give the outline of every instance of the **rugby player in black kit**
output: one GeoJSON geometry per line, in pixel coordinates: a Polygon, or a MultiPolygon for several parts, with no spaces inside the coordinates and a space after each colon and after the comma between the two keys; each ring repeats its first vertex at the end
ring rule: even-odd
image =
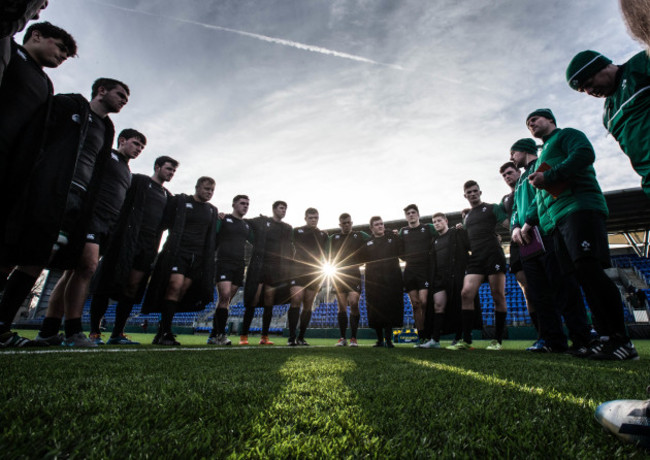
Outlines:
{"type": "Polygon", "coordinates": [[[470,349],[472,344],[471,332],[474,321],[475,298],[482,282],[487,276],[495,306],[495,333],[496,337],[486,349],[491,350],[501,350],[507,312],[505,296],[505,277],[506,265],[505,256],[494,228],[499,223],[506,225],[507,215],[501,205],[483,203],[481,199],[481,192],[478,185],[475,181],[471,180],[464,183],[464,195],[470,205],[470,209],[465,218],[464,225],[468,234],[471,251],[463,283],[463,288],[461,293],[462,305],[463,340],[446,348],[455,350],[470,349]]]}
{"type": "MultiPolygon", "coordinates": [[[[418,347],[429,343],[431,339],[431,329],[425,327],[428,303],[427,301],[430,282],[430,253],[434,237],[438,235],[432,224],[421,224],[419,210],[415,204],[411,204],[403,209],[408,225],[399,230],[400,256],[406,263],[404,271],[404,285],[412,304],[415,326],[418,331],[418,347]]],[[[429,316],[431,320],[431,312],[429,316]]]]}
{"type": "Polygon", "coordinates": [[[218,209],[207,202],[213,197],[215,185],[214,179],[204,176],[197,180],[194,196],[179,194],[169,200],[165,213],[163,226],[169,230],[168,236],[164,246],[156,261],[151,280],[144,299],[142,312],[146,314],[156,312],[162,313],[159,329],[152,343],[162,345],[180,345],[172,332],[172,323],[175,312],[201,310],[213,300],[214,282],[216,231],[218,216],[218,209]]]}
{"type": "Polygon", "coordinates": [[[246,241],[251,241],[251,229],[248,223],[243,219],[249,208],[249,198],[245,195],[236,195],[233,199],[232,206],[233,210],[232,214],[227,214],[217,222],[217,257],[216,276],[218,295],[218,304],[214,315],[212,331],[207,341],[208,344],[219,345],[232,345],[226,334],[226,327],[229,311],[230,301],[243,284],[245,265],[245,249],[246,241]]]}
{"type": "Polygon", "coordinates": [[[124,335],[124,328],[134,305],[140,301],[157,252],[162,234],[162,220],[167,201],[172,194],[162,185],[172,179],[179,163],[171,157],[161,156],[156,159],[154,165],[154,173],[151,177],[141,174],[133,175],[115,230],[112,234],[110,244],[103,257],[96,276],[90,314],[91,338],[100,338],[100,322],[107,310],[109,298],[117,299],[114,328],[107,344],[112,345],[132,345],[137,344],[124,335]]]}
{"type": "MultiPolygon", "coordinates": [[[[17,184],[8,198],[4,231],[0,245],[0,262],[6,266],[18,265],[9,278],[0,309],[2,322],[16,312],[44,266],[75,271],[81,287],[69,290],[65,302],[66,336],[72,339],[67,344],[83,347],[87,339],[82,340],[81,313],[84,301],[78,302],[89,274],[93,273],[92,252],[86,245],[86,236],[105,171],[110,166],[114,129],[107,114],[119,112],[128,101],[129,91],[125,84],[115,79],[101,78],[93,83],[90,103],[80,94],[55,95],[48,106],[48,131],[44,141],[22,144],[17,147],[11,179],[17,184]]],[[[42,117],[36,116],[31,120],[26,132],[35,135],[44,128],[42,117]]],[[[64,300],[55,295],[52,300],[60,305],[56,309],[58,317],[51,320],[60,325],[64,300]]],[[[31,136],[25,134],[22,138],[27,140],[31,136]]],[[[64,295],[60,289],[56,294],[64,295]]]]}
{"type": "Polygon", "coordinates": [[[96,270],[101,252],[105,250],[118,217],[128,189],[131,183],[131,173],[128,163],[139,155],[146,145],[146,139],[143,134],[133,129],[125,129],[118,135],[118,149],[111,151],[110,156],[104,167],[104,173],[98,180],[98,191],[89,222],[86,228],[85,243],[82,250],[81,257],[73,270],[67,270],[56,285],[51,295],[45,320],[36,340],[55,345],[61,319],[65,313],[65,327],[66,335],[64,345],[79,347],[92,347],[103,343],[99,334],[88,338],[83,334],[81,327],[81,315],[91,280],[96,270]]]}
{"type": "Polygon", "coordinates": [[[261,216],[248,220],[253,230],[253,249],[246,276],[246,283],[244,295],[244,303],[245,309],[239,345],[247,345],[250,326],[257,306],[263,306],[262,328],[259,345],[274,345],[268,336],[273,312],[273,306],[277,304],[284,304],[289,296],[282,291],[288,291],[290,265],[293,254],[292,235],[293,229],[289,224],[282,222],[287,210],[287,203],[283,201],[275,201],[272,206],[273,217],[261,216]]]}
{"type": "Polygon", "coordinates": [[[352,222],[350,214],[344,213],[339,216],[339,226],[342,232],[329,236],[329,263],[337,269],[333,280],[338,306],[338,320],[340,332],[340,338],[335,346],[347,346],[346,333],[348,321],[347,306],[351,307],[349,320],[351,330],[350,347],[358,347],[357,334],[360,320],[359,303],[361,288],[361,277],[359,268],[361,252],[365,246],[365,242],[369,240],[370,236],[364,232],[352,230],[352,222]]]}
{"type": "Polygon", "coordinates": [[[295,249],[293,264],[293,275],[290,283],[291,303],[288,314],[289,332],[288,346],[294,346],[298,345],[305,346],[309,345],[305,340],[305,333],[311,318],[313,303],[321,285],[322,279],[321,266],[325,259],[328,239],[327,233],[317,228],[320,213],[314,208],[309,208],[304,212],[307,225],[293,229],[293,242],[295,249]],[[295,336],[298,323],[300,319],[300,328],[298,337],[295,336]]]}

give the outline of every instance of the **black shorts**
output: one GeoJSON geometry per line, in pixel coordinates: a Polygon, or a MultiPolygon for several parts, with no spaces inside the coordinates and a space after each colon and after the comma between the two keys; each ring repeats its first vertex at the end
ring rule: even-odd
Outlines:
{"type": "Polygon", "coordinates": [[[173,265],[171,270],[172,274],[181,274],[190,279],[194,280],[200,278],[202,274],[203,262],[203,256],[199,254],[181,252],[173,265]]]}
{"type": "Polygon", "coordinates": [[[98,244],[103,249],[105,248],[110,237],[111,230],[117,218],[117,215],[103,216],[93,214],[88,225],[86,233],[86,242],[98,244]]]}
{"type": "Polygon", "coordinates": [[[282,265],[281,261],[269,260],[271,261],[265,261],[262,267],[261,274],[260,283],[264,284],[271,287],[277,287],[286,282],[288,280],[282,279],[282,265]]]}
{"type": "Polygon", "coordinates": [[[294,287],[297,286],[307,288],[313,290],[319,290],[323,279],[322,273],[317,269],[300,263],[298,264],[294,263],[292,270],[292,276],[290,282],[290,287],[294,287]]]}
{"type": "Polygon", "coordinates": [[[151,269],[158,251],[158,246],[155,235],[146,235],[140,234],[137,244],[138,250],[133,260],[131,269],[145,272],[149,272],[151,269]]]}
{"type": "Polygon", "coordinates": [[[442,273],[440,274],[436,274],[433,281],[431,291],[435,293],[442,291],[447,291],[451,288],[452,280],[451,275],[447,273],[442,273]]]}
{"type": "Polygon", "coordinates": [[[335,292],[341,294],[353,292],[361,293],[361,277],[359,268],[356,266],[354,267],[346,267],[338,270],[335,277],[332,278],[332,282],[335,292]]]}
{"type": "Polygon", "coordinates": [[[494,248],[488,251],[473,252],[470,256],[466,270],[466,274],[478,274],[487,276],[499,273],[506,273],[506,263],[505,256],[501,248],[494,248]]]}
{"type": "Polygon", "coordinates": [[[604,214],[594,211],[578,211],[566,216],[558,222],[553,233],[557,256],[564,272],[573,271],[575,262],[584,258],[590,258],[598,260],[604,269],[611,267],[611,263],[605,219],[604,214]]]}
{"type": "Polygon", "coordinates": [[[523,267],[520,255],[520,249],[518,244],[511,242],[510,247],[510,273],[514,274],[524,269],[523,267]]]}
{"type": "Polygon", "coordinates": [[[216,270],[216,282],[230,281],[234,286],[242,286],[243,284],[245,267],[243,262],[223,261],[217,261],[216,270]]]}
{"type": "Polygon", "coordinates": [[[428,267],[424,267],[418,266],[414,267],[407,265],[405,269],[403,277],[405,291],[408,292],[415,290],[419,290],[428,289],[430,285],[429,276],[429,271],[428,267]]]}

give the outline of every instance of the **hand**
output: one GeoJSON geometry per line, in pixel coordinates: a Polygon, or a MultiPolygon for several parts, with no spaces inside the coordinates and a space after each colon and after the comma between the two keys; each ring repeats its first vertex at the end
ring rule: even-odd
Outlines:
{"type": "Polygon", "coordinates": [[[521,238],[523,242],[523,246],[531,242],[532,240],[532,226],[531,226],[527,223],[525,223],[521,230],[521,238]]]}
{"type": "Polygon", "coordinates": [[[528,180],[530,184],[534,187],[539,189],[543,188],[545,184],[545,180],[544,175],[542,172],[534,172],[528,176],[528,180]]]}
{"type": "Polygon", "coordinates": [[[522,237],[521,227],[515,227],[512,232],[512,241],[516,243],[516,244],[520,246],[524,245],[522,237]]]}
{"type": "Polygon", "coordinates": [[[463,224],[461,223],[457,223],[459,224],[456,224],[455,228],[459,230],[462,230],[463,228],[463,224]]]}
{"type": "Polygon", "coordinates": [[[221,220],[223,220],[225,216],[225,213],[223,212],[219,212],[218,214],[218,218],[221,220]]]}

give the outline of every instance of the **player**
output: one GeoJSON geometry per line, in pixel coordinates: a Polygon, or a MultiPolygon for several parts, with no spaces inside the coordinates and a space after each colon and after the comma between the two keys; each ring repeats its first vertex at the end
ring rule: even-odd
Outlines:
{"type": "Polygon", "coordinates": [[[382,218],[374,215],[370,220],[371,239],[367,241],[363,252],[362,259],[366,263],[365,278],[369,326],[375,330],[377,335],[377,341],[373,347],[380,347],[393,348],[392,335],[392,328],[403,326],[404,305],[402,273],[399,263],[400,248],[398,237],[391,232],[386,230],[382,218]]]}
{"type": "Polygon", "coordinates": [[[168,155],[156,158],[154,165],[154,172],[151,177],[140,174],[134,175],[109,246],[101,261],[96,278],[90,313],[91,340],[101,341],[100,322],[108,307],[109,297],[118,300],[115,310],[115,322],[111,336],[108,340],[108,345],[138,345],[124,335],[124,329],[133,307],[141,299],[158,250],[162,233],[163,215],[170,193],[163,184],[170,181],[174,175],[179,163],[168,155]]]}
{"type": "MultiPolygon", "coordinates": [[[[12,173],[11,193],[7,196],[6,219],[0,244],[0,264],[7,266],[18,265],[9,278],[0,307],[0,323],[7,327],[44,267],[64,269],[83,268],[78,265],[85,245],[86,233],[105,170],[111,157],[114,129],[108,114],[118,113],[128,101],[129,89],[124,83],[114,79],[100,78],[93,83],[90,104],[83,96],[76,94],[57,95],[52,98],[48,135],[42,144],[29,142],[30,136],[26,134],[21,138],[27,142],[17,147],[12,173]]],[[[67,302],[75,307],[67,312],[67,337],[77,336],[77,343],[82,344],[81,311],[76,311],[76,299],[67,302]]],[[[35,116],[25,131],[37,137],[43,129],[43,117],[35,116]]],[[[47,327],[53,330],[55,322],[60,326],[61,307],[57,307],[57,312],[47,327]]],[[[9,337],[0,328],[0,342],[13,346],[7,341],[9,337]]],[[[63,305],[63,300],[55,297],[54,302],[63,305]]]]}
{"type": "Polygon", "coordinates": [[[249,198],[245,195],[236,195],[233,199],[232,204],[233,212],[225,216],[217,222],[217,262],[216,273],[218,296],[218,304],[214,315],[212,331],[207,341],[208,344],[219,345],[232,345],[225,332],[228,317],[230,301],[237,291],[243,284],[245,265],[245,243],[252,240],[251,229],[249,225],[244,219],[249,207],[249,198]]]}
{"type": "Polygon", "coordinates": [[[486,349],[498,351],[502,349],[502,343],[507,313],[507,308],[505,296],[505,272],[506,268],[505,257],[495,230],[496,224],[507,224],[507,215],[501,205],[483,203],[481,199],[482,193],[476,181],[470,180],[464,184],[464,195],[470,205],[470,209],[465,218],[464,226],[467,230],[470,243],[471,255],[469,259],[461,293],[462,305],[463,340],[446,348],[454,350],[470,349],[472,341],[471,332],[474,321],[475,298],[482,283],[487,276],[495,306],[495,338],[486,349]]]}
{"type": "Polygon", "coordinates": [[[430,252],[434,238],[437,234],[432,224],[421,224],[419,209],[415,204],[410,204],[403,209],[408,225],[399,230],[401,257],[406,263],[404,271],[404,285],[412,304],[415,326],[418,331],[419,340],[416,347],[423,345],[431,339],[431,330],[425,330],[425,324],[427,313],[427,301],[430,277],[429,271],[430,257],[430,252]]]}
{"type": "Polygon", "coordinates": [[[359,268],[360,260],[360,252],[366,242],[370,237],[364,232],[352,230],[352,222],[350,214],[344,213],[339,216],[339,226],[342,232],[329,236],[329,262],[336,270],[333,280],[338,306],[338,319],[340,334],[340,338],[335,346],[347,346],[346,331],[348,323],[347,307],[350,306],[350,315],[351,337],[349,343],[351,347],[358,347],[357,334],[360,319],[359,304],[361,289],[361,276],[359,268]]]}
{"type": "Polygon", "coordinates": [[[295,249],[293,264],[293,275],[290,285],[291,305],[288,313],[289,333],[288,346],[309,346],[305,339],[305,333],[311,318],[313,303],[322,283],[321,268],[326,256],[328,237],[327,233],[318,229],[319,212],[314,208],[308,208],[305,212],[306,225],[293,230],[293,242],[295,249]],[[296,331],[298,324],[298,318],[300,322],[299,334],[296,339],[296,331]]]}
{"type": "Polygon", "coordinates": [[[255,307],[261,304],[263,308],[262,327],[259,345],[274,345],[268,337],[274,305],[288,303],[288,284],[290,280],[290,266],[293,256],[292,234],[293,228],[288,224],[281,221],[286,217],[287,203],[280,200],[273,203],[272,208],[272,217],[259,216],[248,221],[253,230],[253,249],[246,276],[246,283],[244,293],[244,303],[245,309],[240,340],[240,345],[247,345],[249,329],[255,313],[255,307]]]}
{"type": "Polygon", "coordinates": [[[161,312],[161,319],[158,332],[154,339],[153,344],[169,346],[180,345],[172,331],[172,321],[176,312],[197,311],[201,310],[214,299],[214,285],[216,237],[218,209],[209,203],[214,193],[215,181],[211,177],[203,176],[197,180],[194,195],[179,194],[169,199],[164,218],[164,226],[169,232],[162,251],[157,257],[149,286],[146,292],[141,313],[161,312]]]}

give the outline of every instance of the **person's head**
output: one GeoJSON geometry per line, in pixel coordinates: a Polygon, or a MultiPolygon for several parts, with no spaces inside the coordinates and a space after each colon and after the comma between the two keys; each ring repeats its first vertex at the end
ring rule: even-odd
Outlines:
{"type": "Polygon", "coordinates": [[[77,50],[77,46],[73,37],[66,31],[48,22],[42,22],[31,25],[27,30],[23,39],[23,46],[38,65],[42,67],[55,68],[64,62],[67,58],[76,56],[77,50]]]}
{"type": "Polygon", "coordinates": [[[100,104],[106,113],[118,113],[121,109],[128,101],[130,95],[130,91],[127,85],[118,80],[103,77],[98,79],[93,83],[91,93],[91,100],[100,104]]]}
{"type": "Polygon", "coordinates": [[[340,226],[342,234],[347,234],[351,232],[353,223],[350,214],[346,213],[342,213],[339,217],[339,228],[340,226]]]}
{"type": "Polygon", "coordinates": [[[117,142],[117,150],[128,159],[132,159],[137,158],[146,145],[146,137],[141,133],[134,129],[128,128],[120,132],[117,142]]]}
{"type": "Polygon", "coordinates": [[[155,160],[154,167],[154,176],[160,184],[170,181],[173,177],[179,164],[179,162],[172,158],[168,156],[160,156],[155,160]]]}
{"type": "Polygon", "coordinates": [[[413,224],[417,225],[419,221],[420,216],[418,207],[414,204],[409,204],[403,209],[407,223],[410,225],[413,224]]]}
{"type": "Polygon", "coordinates": [[[241,194],[237,195],[233,198],[232,204],[233,210],[233,215],[236,217],[241,218],[246,215],[249,207],[249,196],[241,194]]]}
{"type": "Polygon", "coordinates": [[[514,188],[516,183],[520,176],[520,172],[513,162],[510,161],[505,163],[501,166],[499,171],[504,180],[509,187],[514,188]]]}
{"type": "Polygon", "coordinates": [[[614,93],[617,87],[616,74],[618,70],[618,66],[614,65],[610,59],[595,51],[589,50],[585,50],[575,55],[569,64],[566,70],[566,78],[568,83],[571,88],[577,91],[586,93],[594,97],[606,97],[614,93]]]}
{"type": "Polygon", "coordinates": [[[517,141],[513,144],[510,150],[510,159],[517,169],[518,168],[524,167],[531,161],[537,157],[537,146],[534,140],[530,138],[525,138],[517,141]]]}
{"type": "Polygon", "coordinates": [[[549,134],[555,130],[557,126],[556,120],[551,110],[547,108],[542,108],[534,111],[529,114],[526,119],[526,126],[534,137],[541,138],[549,134]]]}
{"type": "Polygon", "coordinates": [[[286,215],[287,208],[288,206],[286,202],[281,200],[279,200],[274,202],[272,206],[273,216],[275,219],[279,221],[283,219],[286,215]]]}
{"type": "Polygon", "coordinates": [[[471,207],[475,207],[481,204],[481,197],[482,193],[477,182],[473,180],[468,180],[463,187],[464,192],[464,196],[468,201],[471,207]]]}
{"type": "Polygon", "coordinates": [[[306,209],[304,218],[306,223],[308,227],[315,228],[316,228],[319,220],[319,215],[318,210],[312,207],[306,209]]]}
{"type": "Polygon", "coordinates": [[[435,229],[438,233],[443,234],[448,231],[448,220],[445,214],[441,212],[437,212],[432,217],[432,222],[435,229]]]}
{"type": "Polygon", "coordinates": [[[197,201],[206,202],[210,201],[213,195],[216,183],[214,179],[210,177],[206,176],[201,176],[197,181],[195,188],[195,192],[194,197],[197,201]]]}
{"type": "Polygon", "coordinates": [[[379,216],[372,216],[369,223],[371,232],[375,237],[380,237],[384,235],[385,231],[385,229],[383,221],[381,217],[379,216]]]}

